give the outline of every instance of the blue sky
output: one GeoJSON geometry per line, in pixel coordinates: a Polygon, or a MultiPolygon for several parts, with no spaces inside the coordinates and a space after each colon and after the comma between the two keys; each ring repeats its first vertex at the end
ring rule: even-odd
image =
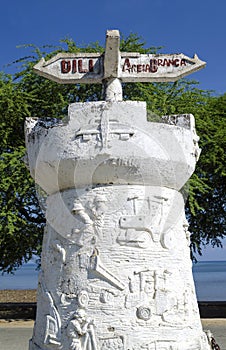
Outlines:
{"type": "Polygon", "coordinates": [[[17,59],[29,53],[29,50],[17,49],[17,45],[33,43],[37,45],[50,44],[58,44],[60,39],[67,37],[73,38],[78,44],[89,43],[97,40],[103,45],[105,41],[105,33],[107,29],[118,29],[126,36],[131,32],[136,33],[143,38],[148,46],[163,46],[162,53],[183,53],[191,57],[196,53],[203,60],[207,62],[207,67],[202,71],[192,74],[190,78],[200,81],[200,88],[214,90],[219,94],[226,93],[226,47],[225,43],[226,33],[225,15],[226,11],[226,0],[192,0],[188,1],[178,0],[171,1],[167,0],[85,0],[37,0],[8,0],[1,3],[0,23],[1,29],[0,33],[1,47],[0,70],[5,69],[4,65],[17,59]]]}
{"type": "MultiPolygon", "coordinates": [[[[5,65],[19,58],[30,54],[29,49],[15,48],[19,45],[32,44],[39,46],[46,44],[57,45],[60,39],[66,38],[72,38],[80,45],[96,41],[104,45],[105,41],[105,34],[107,29],[118,29],[125,37],[131,33],[136,33],[143,38],[147,46],[164,46],[160,53],[183,53],[191,57],[196,53],[203,60],[207,62],[206,68],[189,76],[189,79],[194,79],[200,82],[199,88],[207,90],[214,90],[216,94],[226,93],[226,24],[225,20],[226,0],[191,0],[187,1],[179,0],[92,0],[63,0],[8,0],[1,3],[0,20],[0,36],[1,44],[0,69],[9,72],[13,71],[6,69],[5,65]]],[[[226,260],[226,250],[208,248],[201,259],[226,260]]]]}

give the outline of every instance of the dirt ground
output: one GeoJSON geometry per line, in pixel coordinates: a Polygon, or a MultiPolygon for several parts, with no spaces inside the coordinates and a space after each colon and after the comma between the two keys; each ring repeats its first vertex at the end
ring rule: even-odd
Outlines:
{"type": "Polygon", "coordinates": [[[0,290],[0,303],[25,303],[36,302],[36,290],[0,290]]]}
{"type": "Polygon", "coordinates": [[[0,319],[0,328],[33,328],[34,326],[34,321],[32,320],[8,320],[0,319]]]}

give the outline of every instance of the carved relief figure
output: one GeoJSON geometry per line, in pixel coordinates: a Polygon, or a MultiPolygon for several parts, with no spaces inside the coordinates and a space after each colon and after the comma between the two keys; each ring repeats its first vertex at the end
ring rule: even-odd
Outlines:
{"type": "Polygon", "coordinates": [[[53,254],[55,265],[57,261],[60,265],[60,271],[62,271],[63,264],[65,263],[66,259],[66,252],[64,248],[62,246],[60,241],[59,240],[55,240],[52,245],[53,249],[53,254]]]}
{"type": "Polygon", "coordinates": [[[107,200],[104,195],[98,194],[90,204],[89,202],[85,208],[80,202],[75,200],[72,210],[72,213],[76,218],[79,222],[78,227],[74,228],[72,231],[71,237],[76,240],[76,244],[80,246],[80,247],[94,245],[98,239],[102,238],[102,230],[104,217],[106,210],[106,204],[107,200]]]}
{"type": "Polygon", "coordinates": [[[92,204],[91,209],[93,217],[93,223],[96,235],[98,236],[96,237],[102,238],[102,229],[104,222],[104,217],[107,209],[107,205],[106,204],[107,200],[106,196],[102,194],[98,194],[95,198],[93,203],[92,204]]]}
{"type": "Polygon", "coordinates": [[[67,329],[67,333],[70,340],[70,350],[97,350],[97,346],[95,336],[93,322],[89,317],[88,319],[86,312],[83,308],[79,308],[75,313],[72,320],[70,322],[67,329]]]}
{"type": "Polygon", "coordinates": [[[76,244],[80,246],[81,247],[88,245],[90,245],[90,243],[94,243],[95,245],[96,240],[94,232],[93,223],[93,219],[92,221],[90,217],[85,210],[85,209],[81,203],[75,202],[73,207],[72,212],[76,217],[76,218],[81,224],[79,228],[74,228],[71,236],[74,238],[76,237],[76,244]]]}
{"type": "Polygon", "coordinates": [[[46,316],[46,324],[45,335],[44,344],[59,345],[61,344],[61,319],[59,313],[52,296],[50,292],[47,289],[44,280],[44,276],[45,275],[41,274],[40,281],[41,290],[44,296],[46,301],[48,304],[48,310],[46,316]]]}

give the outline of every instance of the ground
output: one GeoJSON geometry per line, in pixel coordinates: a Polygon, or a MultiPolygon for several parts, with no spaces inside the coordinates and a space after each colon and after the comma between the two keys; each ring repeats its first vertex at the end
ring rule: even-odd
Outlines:
{"type": "Polygon", "coordinates": [[[23,303],[36,302],[36,290],[0,290],[0,303],[23,303]]]}

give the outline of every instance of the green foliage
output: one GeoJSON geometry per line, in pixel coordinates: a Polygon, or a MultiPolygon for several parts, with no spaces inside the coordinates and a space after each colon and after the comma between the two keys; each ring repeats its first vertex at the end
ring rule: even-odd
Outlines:
{"type": "Polygon", "coordinates": [[[225,160],[226,138],[226,94],[220,97],[211,97],[207,99],[203,115],[198,114],[196,120],[198,133],[201,137],[200,144],[202,151],[193,179],[194,183],[191,187],[189,202],[190,206],[187,207],[187,211],[190,218],[190,222],[192,231],[192,250],[201,253],[200,248],[200,244],[210,244],[213,246],[221,246],[221,242],[220,238],[223,238],[225,234],[225,213],[226,209],[225,202],[225,160]],[[197,180],[195,182],[195,176],[197,180]]]}
{"type": "Polygon", "coordinates": [[[40,253],[41,245],[41,240],[40,230],[43,226],[44,222],[44,218],[40,212],[33,182],[29,175],[27,170],[24,165],[21,158],[24,154],[24,147],[21,146],[14,150],[14,151],[2,153],[0,163],[1,190],[0,235],[1,269],[9,272],[14,267],[20,266],[23,261],[27,261],[31,258],[33,253],[40,253]]]}
{"type": "MultiPolygon", "coordinates": [[[[0,74],[0,175],[1,179],[0,202],[1,206],[0,219],[1,228],[0,233],[0,271],[11,272],[25,261],[29,260],[33,254],[40,255],[43,228],[45,220],[37,199],[34,183],[22,160],[25,153],[24,136],[24,121],[26,117],[48,117],[61,118],[67,115],[68,104],[76,102],[101,100],[102,87],[97,84],[86,85],[82,84],[72,85],[61,85],[39,76],[33,72],[33,66],[44,56],[46,60],[50,58],[59,52],[101,52],[105,50],[97,42],[83,47],[78,47],[72,39],[63,39],[59,47],[47,45],[40,48],[27,44],[27,48],[31,54],[14,62],[20,67],[18,72],[13,77],[4,74],[0,74]]],[[[201,252],[201,243],[219,245],[225,231],[225,169],[225,132],[226,94],[220,97],[212,97],[209,92],[198,89],[196,81],[181,80],[175,83],[163,83],[153,84],[147,83],[123,84],[124,100],[141,100],[147,102],[149,120],[158,122],[161,115],[188,113],[194,114],[198,133],[201,138],[200,143],[202,153],[195,173],[189,183],[189,197],[186,208],[192,234],[192,250],[201,252]]],[[[121,38],[121,51],[139,51],[143,53],[156,53],[160,48],[145,48],[144,42],[135,34],[131,34],[128,38],[121,38]]]]}
{"type": "Polygon", "coordinates": [[[0,242],[1,270],[10,272],[12,268],[20,266],[22,262],[30,259],[33,252],[40,252],[41,241],[40,230],[44,223],[44,219],[40,211],[36,197],[33,182],[22,160],[25,152],[23,126],[25,117],[30,115],[29,108],[32,98],[27,92],[20,89],[17,85],[13,83],[11,77],[2,74],[0,82],[0,148],[1,152],[0,161],[0,201],[1,205],[0,218],[0,242]]]}

